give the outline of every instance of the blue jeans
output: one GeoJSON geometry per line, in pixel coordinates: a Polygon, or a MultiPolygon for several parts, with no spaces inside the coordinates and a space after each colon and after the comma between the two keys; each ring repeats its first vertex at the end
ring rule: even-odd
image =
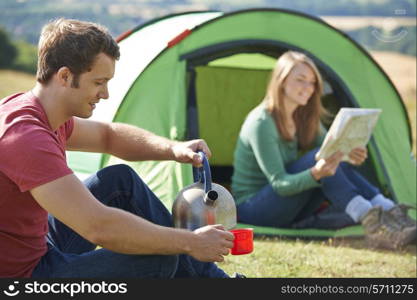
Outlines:
{"type": "MultiPolygon", "coordinates": [[[[332,213],[337,212],[343,214],[347,205],[351,199],[358,195],[360,195],[369,200],[381,192],[372,185],[348,163],[341,163],[333,176],[322,178],[320,187],[307,190],[291,196],[280,196],[275,192],[270,184],[266,185],[255,195],[237,206],[238,218],[239,222],[261,226],[282,227],[290,227],[295,222],[302,220],[311,216],[316,212],[324,200],[329,200],[332,213]]],[[[295,161],[286,166],[287,172],[293,174],[303,171],[314,166],[316,162],[314,157],[318,149],[314,149],[295,161]]],[[[336,224],[328,224],[330,228],[334,228],[336,224]]]]}
{"type": "MultiPolygon", "coordinates": [[[[65,277],[63,278],[156,278],[191,277],[212,277],[223,278],[229,276],[213,263],[206,263],[198,261],[187,255],[130,255],[117,253],[103,248],[99,249],[93,244],[50,215],[49,220],[49,233],[47,237],[48,252],[42,258],[33,272],[32,277],[51,278],[65,277]]],[[[99,201],[106,205],[119,208],[139,216],[159,225],[172,227],[172,216],[162,203],[139,177],[134,170],[125,165],[118,165],[104,168],[84,181],[86,186],[99,201]]]]}

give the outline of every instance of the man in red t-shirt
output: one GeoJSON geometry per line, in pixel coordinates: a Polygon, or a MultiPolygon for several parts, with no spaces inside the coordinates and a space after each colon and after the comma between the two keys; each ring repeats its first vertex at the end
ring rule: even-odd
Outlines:
{"type": "Polygon", "coordinates": [[[78,180],[66,163],[65,150],[72,150],[108,153],[127,160],[174,160],[178,162],[200,165],[201,161],[196,152],[200,149],[210,156],[210,151],[203,140],[180,142],[172,141],[136,127],[125,124],[96,122],[88,120],[99,100],[108,98],[107,82],[114,76],[115,62],[119,56],[119,48],[106,29],[96,24],[74,20],[59,19],[46,25],[42,32],[39,44],[37,82],[31,92],[13,95],[0,101],[0,277],[157,277],[190,276],[228,277],[212,262],[221,262],[232,246],[233,235],[217,225],[203,227],[192,232],[171,227],[171,216],[162,204],[134,172],[129,167],[121,165],[105,168],[92,177],[84,184],[78,180]],[[98,244],[102,249],[95,250],[98,244]]]}

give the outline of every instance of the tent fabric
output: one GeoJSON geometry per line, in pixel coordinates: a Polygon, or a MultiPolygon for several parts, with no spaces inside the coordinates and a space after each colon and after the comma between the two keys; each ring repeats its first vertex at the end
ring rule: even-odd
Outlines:
{"type": "Polygon", "coordinates": [[[196,68],[197,74],[197,80],[196,87],[197,91],[200,137],[204,139],[210,147],[213,155],[209,162],[214,165],[225,166],[230,165],[233,160],[233,155],[235,146],[240,129],[246,116],[252,108],[259,104],[264,96],[267,83],[270,76],[270,70],[257,70],[234,68],[212,67],[201,66],[196,68]]]}
{"type": "MultiPolygon", "coordinates": [[[[120,41],[121,59],[116,65],[115,77],[109,84],[110,99],[98,106],[93,116],[95,120],[130,123],[174,140],[184,140],[192,132],[196,132],[214,146],[210,164],[229,167],[232,162],[232,151],[236,134],[246,112],[262,99],[268,74],[269,65],[284,51],[290,49],[304,52],[314,60],[325,78],[334,89],[333,104],[368,108],[377,107],[382,108],[383,112],[377,124],[369,147],[370,159],[377,180],[385,192],[398,202],[412,204],[416,201],[416,163],[410,159],[411,147],[411,133],[407,114],[399,94],[388,77],[366,51],[341,32],[319,19],[292,11],[275,9],[253,9],[224,14],[220,12],[199,12],[176,15],[156,20],[131,32],[120,41]],[[169,48],[168,43],[185,31],[189,30],[190,34],[169,48]],[[189,91],[194,91],[197,108],[191,107],[189,91]],[[186,122],[190,114],[194,114],[196,122],[186,122]],[[186,126],[195,126],[193,131],[186,126]]],[[[71,152],[68,156],[70,165],[81,177],[105,166],[118,163],[126,163],[133,167],[169,209],[180,189],[193,181],[191,166],[170,162],[126,162],[112,156],[99,154],[71,152]]],[[[355,234],[348,229],[342,230],[319,231],[320,235],[330,236],[355,234]]],[[[289,230],[273,229],[285,235],[290,235],[289,230]]],[[[296,230],[294,235],[304,232],[296,230]]],[[[305,234],[313,235],[314,230],[305,234]]]]}
{"type": "Polygon", "coordinates": [[[305,229],[296,229],[278,228],[262,226],[255,226],[250,224],[238,223],[236,228],[253,228],[255,234],[265,236],[282,236],[291,237],[314,238],[341,237],[349,236],[350,237],[359,237],[363,236],[364,232],[362,226],[351,226],[336,230],[317,229],[313,228],[305,229]]]}

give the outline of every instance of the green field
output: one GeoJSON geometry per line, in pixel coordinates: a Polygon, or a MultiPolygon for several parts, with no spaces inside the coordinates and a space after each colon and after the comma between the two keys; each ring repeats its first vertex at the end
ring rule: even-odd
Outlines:
{"type": "Polygon", "coordinates": [[[0,99],[14,93],[23,92],[29,90],[34,87],[35,81],[35,76],[29,74],[11,70],[0,70],[0,99]]]}
{"type": "MultiPolygon", "coordinates": [[[[416,246],[412,245],[399,252],[395,252],[380,250],[373,250],[366,247],[363,239],[353,239],[343,238],[323,240],[301,240],[274,238],[255,238],[254,253],[240,256],[226,256],[225,261],[219,264],[227,273],[240,272],[249,277],[346,277],[384,277],[388,278],[397,277],[417,277],[416,270],[416,246]]],[[[0,70],[0,98],[19,91],[25,91],[32,88],[35,81],[34,76],[12,71],[0,70]]],[[[415,133],[415,100],[406,102],[413,125],[413,130],[415,133]]]]}
{"type": "Polygon", "coordinates": [[[411,245],[400,252],[394,252],[386,250],[374,250],[367,247],[363,239],[353,238],[340,238],[321,241],[317,240],[293,240],[278,238],[255,238],[254,250],[251,254],[236,256],[229,255],[225,257],[225,261],[217,264],[228,273],[238,272],[252,278],[297,278],[301,277],[306,278],[395,278],[416,278],[416,247],[411,245]]]}

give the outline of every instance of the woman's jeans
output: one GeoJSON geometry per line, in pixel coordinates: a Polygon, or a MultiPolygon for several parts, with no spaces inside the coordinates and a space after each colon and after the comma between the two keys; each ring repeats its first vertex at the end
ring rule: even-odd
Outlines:
{"type": "MultiPolygon", "coordinates": [[[[270,184],[261,189],[258,193],[244,202],[238,205],[238,221],[243,223],[261,226],[282,227],[289,227],[294,223],[312,216],[320,207],[324,200],[329,200],[330,204],[329,210],[333,213],[337,212],[353,221],[344,213],[347,205],[351,199],[358,195],[360,195],[369,200],[381,192],[372,185],[354,169],[354,167],[347,163],[341,163],[337,169],[335,175],[320,179],[321,186],[313,189],[307,190],[291,196],[280,196],[275,192],[270,184]]],[[[287,172],[293,174],[303,171],[314,166],[316,162],[315,155],[318,149],[314,149],[309,152],[294,162],[287,165],[287,172]]],[[[321,224],[321,227],[336,228],[338,224],[332,224],[321,224]]],[[[329,222],[334,222],[334,218],[329,218],[329,222]]]]}
{"type": "MultiPolygon", "coordinates": [[[[131,255],[116,253],[103,248],[96,250],[96,245],[92,244],[65,225],[50,215],[49,220],[49,233],[47,237],[48,250],[34,270],[32,277],[53,278],[61,277],[72,278],[159,278],[186,277],[229,277],[213,263],[206,263],[198,261],[188,255],[131,255]]],[[[118,165],[104,168],[84,181],[86,186],[99,201],[108,206],[119,208],[132,213],[162,226],[172,226],[172,219],[171,215],[162,203],[132,169],[125,165],[118,165]]]]}

